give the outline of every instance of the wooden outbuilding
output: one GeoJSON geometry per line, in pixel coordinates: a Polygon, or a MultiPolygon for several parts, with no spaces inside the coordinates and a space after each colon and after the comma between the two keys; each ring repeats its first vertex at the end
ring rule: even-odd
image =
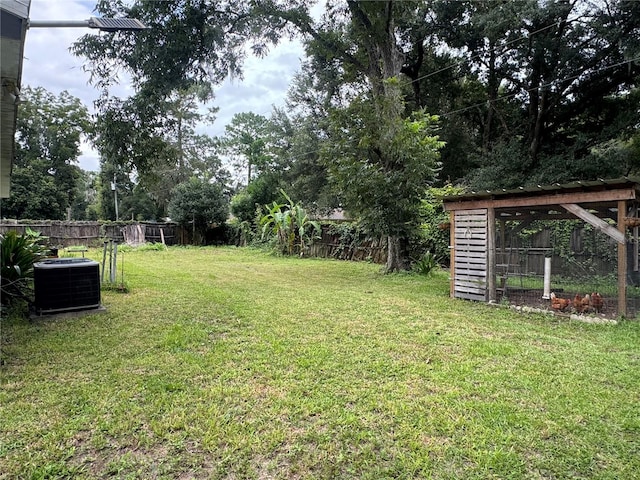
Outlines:
{"type": "Polygon", "coordinates": [[[451,297],[481,301],[496,301],[500,286],[496,276],[500,267],[496,247],[505,226],[505,222],[514,221],[529,223],[534,220],[555,220],[580,219],[613,239],[617,249],[617,316],[627,316],[627,290],[628,248],[632,250],[633,268],[638,268],[638,230],[640,223],[638,216],[638,202],[640,190],[640,178],[625,177],[611,180],[585,181],[507,190],[484,191],[444,197],[444,209],[450,213],[451,297]]]}

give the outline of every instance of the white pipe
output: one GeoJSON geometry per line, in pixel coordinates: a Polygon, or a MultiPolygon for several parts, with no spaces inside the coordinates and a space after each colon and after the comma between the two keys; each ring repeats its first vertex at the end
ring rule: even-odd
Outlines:
{"type": "Polygon", "coordinates": [[[545,257],[544,270],[544,292],[542,298],[545,299],[550,299],[551,275],[551,257],[545,257]]]}
{"type": "Polygon", "coordinates": [[[86,28],[91,27],[90,20],[64,20],[60,21],[50,20],[29,20],[28,25],[29,28],[86,28]]]}

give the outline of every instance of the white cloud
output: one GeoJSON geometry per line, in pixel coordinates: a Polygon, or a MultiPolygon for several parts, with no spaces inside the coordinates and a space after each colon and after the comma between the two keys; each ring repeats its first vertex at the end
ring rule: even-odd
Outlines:
{"type": "MultiPolygon", "coordinates": [[[[304,54],[301,44],[297,42],[283,41],[264,58],[249,57],[245,62],[243,79],[228,80],[216,89],[216,97],[212,105],[220,108],[214,126],[202,126],[197,130],[213,135],[222,135],[225,126],[236,113],[251,111],[268,117],[273,105],[282,105],[290,82],[300,65],[300,60],[304,54]]],[[[89,74],[82,69],[84,60],[73,56],[68,49],[79,37],[91,31],[78,28],[33,28],[28,31],[25,46],[25,57],[23,68],[22,84],[34,87],[42,87],[56,95],[65,90],[77,97],[93,112],[93,102],[98,98],[98,91],[89,84],[89,74]]],[[[30,15],[31,20],[85,20],[93,16],[94,2],[76,0],[32,0],[30,15]]],[[[98,153],[87,143],[83,141],[80,167],[86,170],[99,170],[98,153]]],[[[112,90],[112,95],[127,96],[130,87],[126,82],[112,90]]]]}

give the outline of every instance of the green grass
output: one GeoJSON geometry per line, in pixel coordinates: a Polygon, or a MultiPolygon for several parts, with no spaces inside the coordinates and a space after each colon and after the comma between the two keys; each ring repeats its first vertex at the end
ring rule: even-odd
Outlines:
{"type": "Polygon", "coordinates": [[[413,275],[382,276],[377,265],[324,260],[279,258],[245,248],[171,248],[165,251],[133,251],[122,254],[128,293],[103,292],[107,312],[77,318],[25,321],[5,318],[2,327],[3,365],[0,387],[0,478],[209,478],[218,479],[271,478],[410,479],[563,478],[640,479],[640,322],[624,322],[616,326],[590,325],[540,315],[520,316],[508,310],[448,298],[447,272],[428,277],[413,275]]]}

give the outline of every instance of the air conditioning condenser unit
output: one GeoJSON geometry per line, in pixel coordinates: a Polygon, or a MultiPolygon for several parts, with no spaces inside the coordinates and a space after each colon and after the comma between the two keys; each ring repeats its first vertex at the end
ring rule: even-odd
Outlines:
{"type": "Polygon", "coordinates": [[[57,258],[34,263],[34,272],[35,307],[38,314],[56,313],[96,308],[100,308],[100,279],[98,262],[84,258],[57,258]]]}

